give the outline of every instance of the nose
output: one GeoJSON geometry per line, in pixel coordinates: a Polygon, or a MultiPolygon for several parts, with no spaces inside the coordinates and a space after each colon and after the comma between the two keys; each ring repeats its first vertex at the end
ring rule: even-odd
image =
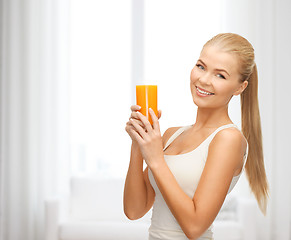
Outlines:
{"type": "Polygon", "coordinates": [[[205,85],[209,85],[211,82],[211,74],[207,72],[206,72],[202,74],[199,79],[200,82],[205,85]]]}

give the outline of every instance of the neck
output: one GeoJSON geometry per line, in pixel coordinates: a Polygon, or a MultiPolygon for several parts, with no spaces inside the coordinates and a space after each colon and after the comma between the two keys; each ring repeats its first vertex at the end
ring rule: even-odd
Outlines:
{"type": "Polygon", "coordinates": [[[228,107],[226,106],[227,107],[217,109],[201,108],[198,107],[195,125],[194,125],[196,129],[205,128],[216,128],[222,125],[228,124],[232,123],[232,122],[229,117],[228,112],[228,107]]]}

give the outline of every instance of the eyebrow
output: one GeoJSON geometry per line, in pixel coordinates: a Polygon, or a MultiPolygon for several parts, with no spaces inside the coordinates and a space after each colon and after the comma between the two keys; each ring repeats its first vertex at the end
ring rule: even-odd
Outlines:
{"type": "MultiPolygon", "coordinates": [[[[229,75],[230,77],[230,75],[226,70],[222,69],[214,69],[217,71],[222,71],[229,75]]],[[[200,59],[197,60],[200,61],[203,65],[208,66],[200,59]]]]}

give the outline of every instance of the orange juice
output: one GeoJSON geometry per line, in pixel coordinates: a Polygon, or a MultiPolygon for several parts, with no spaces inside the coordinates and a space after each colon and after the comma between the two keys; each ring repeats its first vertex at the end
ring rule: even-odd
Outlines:
{"type": "Polygon", "coordinates": [[[155,111],[156,116],[158,116],[157,101],[157,85],[136,85],[136,104],[142,107],[141,108],[139,111],[145,116],[146,116],[150,123],[153,124],[149,111],[149,107],[150,108],[155,111]]]}

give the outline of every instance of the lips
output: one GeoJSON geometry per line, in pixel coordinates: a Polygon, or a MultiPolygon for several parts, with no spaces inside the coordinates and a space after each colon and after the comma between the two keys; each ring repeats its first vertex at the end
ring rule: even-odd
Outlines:
{"type": "Polygon", "coordinates": [[[196,85],[197,92],[201,95],[207,96],[214,95],[214,93],[208,91],[197,86],[196,85]]]}

